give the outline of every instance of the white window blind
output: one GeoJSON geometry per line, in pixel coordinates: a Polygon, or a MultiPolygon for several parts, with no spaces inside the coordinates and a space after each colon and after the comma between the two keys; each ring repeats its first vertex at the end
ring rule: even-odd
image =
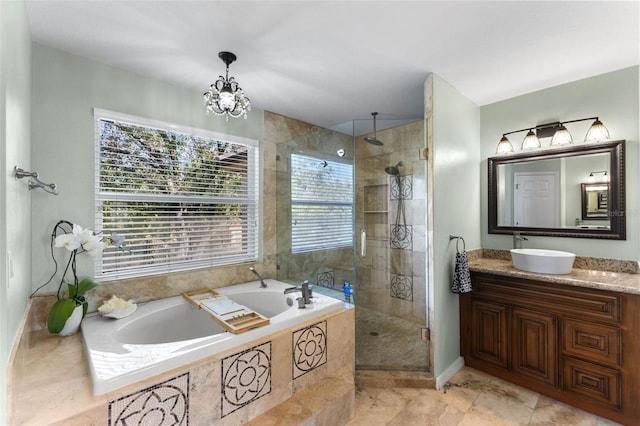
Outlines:
{"type": "Polygon", "coordinates": [[[319,250],[333,249],[352,246],[353,242],[353,168],[351,164],[344,164],[296,154],[291,154],[291,187],[292,253],[298,253],[319,250]]]}
{"type": "Polygon", "coordinates": [[[204,130],[183,128],[179,126],[104,111],[96,110],[96,230],[108,235],[115,233],[125,236],[126,251],[106,250],[96,267],[96,277],[103,280],[118,279],[254,261],[258,258],[259,235],[258,224],[258,152],[257,141],[215,134],[204,130]]]}

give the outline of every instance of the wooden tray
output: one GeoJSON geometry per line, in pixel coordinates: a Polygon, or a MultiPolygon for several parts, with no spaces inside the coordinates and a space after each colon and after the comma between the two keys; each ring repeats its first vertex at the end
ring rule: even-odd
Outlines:
{"type": "Polygon", "coordinates": [[[217,322],[227,330],[236,334],[269,324],[269,319],[242,305],[237,303],[225,296],[211,289],[201,289],[182,293],[183,297],[196,308],[205,310],[217,322]]]}

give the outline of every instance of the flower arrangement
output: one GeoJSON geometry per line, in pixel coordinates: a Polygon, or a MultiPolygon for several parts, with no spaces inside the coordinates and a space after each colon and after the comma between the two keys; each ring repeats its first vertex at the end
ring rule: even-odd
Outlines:
{"type": "Polygon", "coordinates": [[[87,252],[93,258],[100,256],[106,247],[113,246],[123,249],[124,237],[114,233],[109,237],[97,235],[91,230],[61,219],[54,227],[51,237],[51,254],[56,268],[49,281],[37,289],[34,293],[49,283],[57,273],[58,265],[54,255],[54,247],[64,247],[71,253],[63,273],[56,295],[58,299],[52,307],[47,319],[48,331],[54,334],[68,335],[76,332],[81,321],[87,313],[88,304],[85,297],[85,293],[99,285],[97,281],[91,278],[78,279],[76,265],[77,255],[87,252]],[[61,297],[62,286],[66,284],[68,293],[66,297],[61,297]],[[67,273],[71,270],[73,276],[72,281],[67,281],[67,273]],[[71,318],[76,324],[69,324],[71,318]]]}

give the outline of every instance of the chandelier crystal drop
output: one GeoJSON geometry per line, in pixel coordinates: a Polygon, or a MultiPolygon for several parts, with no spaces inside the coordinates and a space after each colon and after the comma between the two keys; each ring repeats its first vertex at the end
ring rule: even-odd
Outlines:
{"type": "Polygon", "coordinates": [[[246,96],[234,77],[229,77],[229,65],[234,62],[237,58],[234,53],[223,51],[218,54],[219,58],[226,64],[226,72],[225,76],[220,76],[216,82],[210,85],[209,90],[203,94],[204,102],[208,113],[212,112],[217,115],[225,115],[227,122],[229,116],[236,118],[243,116],[247,120],[247,112],[251,110],[250,100],[246,96]]]}

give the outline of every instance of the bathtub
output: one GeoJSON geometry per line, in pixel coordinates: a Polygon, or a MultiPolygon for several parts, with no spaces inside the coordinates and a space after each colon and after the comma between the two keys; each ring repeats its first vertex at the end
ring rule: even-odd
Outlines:
{"type": "Polygon", "coordinates": [[[95,395],[100,395],[153,376],[266,336],[273,333],[345,308],[345,302],[326,296],[314,293],[311,304],[299,310],[295,299],[301,295],[297,292],[284,295],[284,289],[292,286],[275,280],[266,279],[267,288],[261,288],[258,281],[215,289],[220,293],[270,319],[270,324],[239,334],[228,333],[204,311],[193,308],[182,296],[178,296],[140,304],[136,312],[128,317],[117,320],[104,318],[97,314],[88,315],[81,324],[85,352],[95,395]]]}

